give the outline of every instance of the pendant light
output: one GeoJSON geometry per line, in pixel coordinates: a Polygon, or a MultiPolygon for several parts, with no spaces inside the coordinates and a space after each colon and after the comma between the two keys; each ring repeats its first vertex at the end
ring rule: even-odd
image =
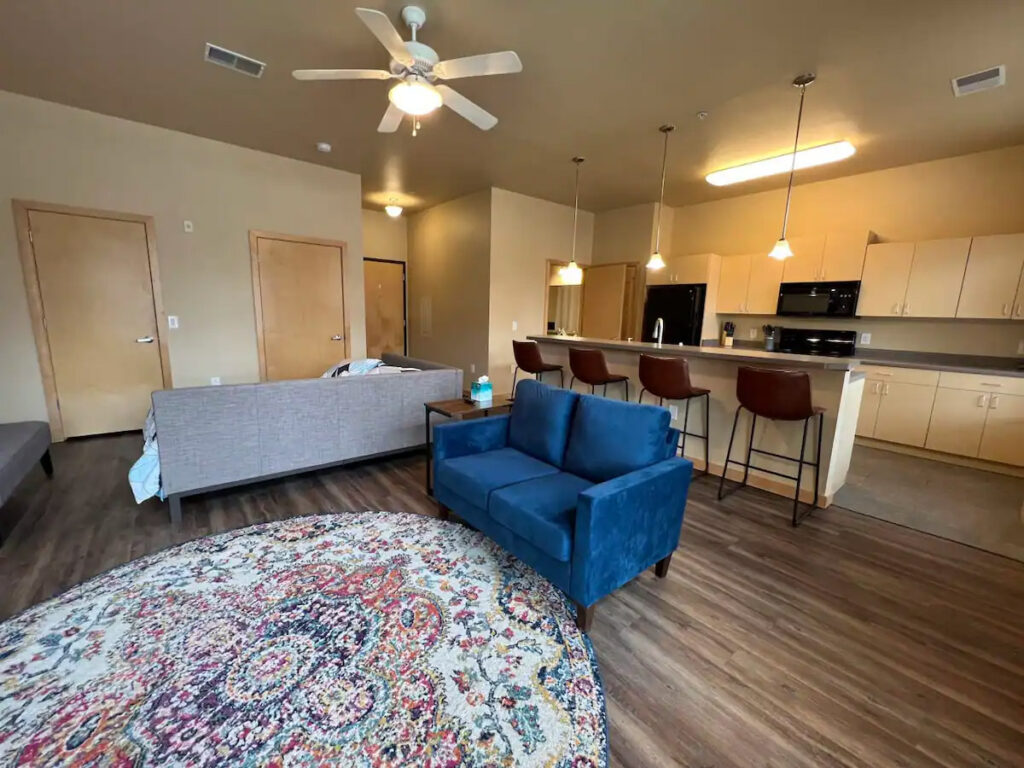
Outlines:
{"type": "Polygon", "coordinates": [[[776,242],[769,255],[772,259],[783,260],[794,256],[786,237],[791,198],[796,164],[796,158],[798,146],[806,87],[814,82],[817,77],[812,73],[797,75],[793,82],[793,86],[800,89],[800,97],[794,145],[787,192],[784,215],[780,239],[776,242]]]}
{"type": "Polygon", "coordinates": [[[662,212],[664,201],[664,194],[666,175],[667,152],[669,133],[675,129],[673,125],[665,124],[658,128],[664,134],[663,157],[661,173],[661,183],[657,217],[655,248],[646,266],[650,270],[659,270],[665,267],[665,262],[660,252],[660,241],[662,212]]]}
{"type": "Polygon", "coordinates": [[[580,168],[585,158],[576,156],[571,161],[576,165],[575,180],[575,192],[573,226],[571,259],[569,264],[558,271],[564,285],[582,285],[583,273],[575,259],[579,202],[579,190],[580,168]]]}

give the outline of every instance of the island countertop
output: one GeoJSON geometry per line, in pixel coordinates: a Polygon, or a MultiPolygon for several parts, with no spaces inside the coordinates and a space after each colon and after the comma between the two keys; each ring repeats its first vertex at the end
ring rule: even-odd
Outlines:
{"type": "Polygon", "coordinates": [[[670,356],[680,356],[737,362],[744,362],[781,365],[808,369],[842,371],[855,369],[861,362],[860,358],[846,357],[828,357],[775,352],[739,347],[694,346],[631,341],[621,341],[593,338],[550,335],[527,337],[537,342],[573,346],[670,356]]]}

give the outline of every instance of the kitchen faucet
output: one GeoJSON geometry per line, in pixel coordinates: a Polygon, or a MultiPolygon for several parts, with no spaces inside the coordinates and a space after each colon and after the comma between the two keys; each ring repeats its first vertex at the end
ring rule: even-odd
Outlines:
{"type": "Polygon", "coordinates": [[[656,320],[653,333],[659,347],[662,343],[663,334],[664,330],[664,322],[663,318],[659,317],[656,320]]]}

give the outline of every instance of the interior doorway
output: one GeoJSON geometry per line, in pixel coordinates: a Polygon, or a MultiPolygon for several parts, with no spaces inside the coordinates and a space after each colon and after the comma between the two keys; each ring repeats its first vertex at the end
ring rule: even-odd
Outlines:
{"type": "Polygon", "coordinates": [[[399,261],[364,258],[364,276],[367,358],[379,358],[385,353],[406,354],[407,341],[406,292],[406,263],[399,261]]]}
{"type": "Polygon", "coordinates": [[[152,391],[172,386],[167,344],[162,332],[166,320],[161,303],[153,219],[145,216],[29,202],[14,201],[14,212],[20,252],[53,440],[141,429],[149,408],[152,391]]]}
{"type": "Polygon", "coordinates": [[[343,268],[347,248],[343,242],[257,231],[249,233],[260,376],[263,381],[315,378],[350,354],[349,329],[344,293],[343,268]]]}

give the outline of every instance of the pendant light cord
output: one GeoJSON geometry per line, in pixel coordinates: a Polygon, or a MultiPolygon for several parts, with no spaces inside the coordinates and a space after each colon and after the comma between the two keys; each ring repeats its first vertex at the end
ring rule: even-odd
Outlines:
{"type": "Polygon", "coordinates": [[[576,164],[575,187],[573,230],[571,258],[570,263],[575,263],[575,256],[577,232],[577,227],[579,200],[579,189],[580,167],[585,158],[579,157],[574,157],[572,161],[576,164]]]}
{"type": "Polygon", "coordinates": [[[791,164],[782,230],[780,240],[785,240],[786,236],[792,191],[795,172],[796,156],[799,140],[806,85],[800,85],[800,98],[798,112],[798,117],[791,164]]]}
{"type": "Polygon", "coordinates": [[[665,185],[666,179],[667,157],[667,151],[669,134],[674,127],[666,125],[660,128],[664,135],[663,154],[663,159],[661,171],[661,181],[659,201],[657,221],[656,234],[655,253],[660,253],[660,236],[665,185]]]}

